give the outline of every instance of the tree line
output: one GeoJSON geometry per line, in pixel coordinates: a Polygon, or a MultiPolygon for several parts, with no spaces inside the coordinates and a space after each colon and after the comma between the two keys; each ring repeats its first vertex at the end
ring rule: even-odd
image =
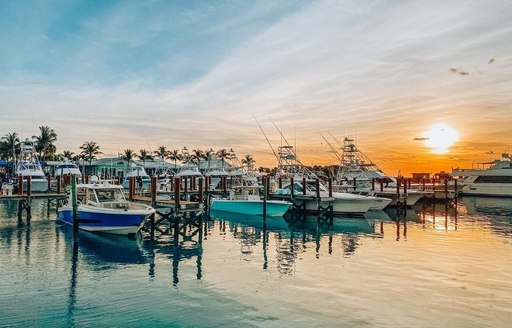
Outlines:
{"type": "MultiPolygon", "coordinates": [[[[60,161],[67,158],[76,162],[81,159],[91,165],[93,160],[97,160],[102,153],[98,144],[93,141],[86,141],[79,147],[80,153],[76,154],[69,150],[65,150],[61,153],[57,153],[57,149],[54,143],[57,141],[57,134],[53,129],[48,126],[39,126],[39,135],[32,136],[31,140],[34,144],[34,149],[41,161],[60,161]]],[[[173,161],[176,167],[178,161],[189,161],[197,164],[200,161],[215,158],[222,161],[235,159],[234,151],[223,149],[216,151],[212,149],[208,150],[194,149],[188,156],[188,158],[184,158],[181,150],[168,150],[166,146],[159,146],[157,150],[152,152],[142,148],[138,153],[131,149],[125,149],[120,157],[124,160],[130,163],[137,159],[141,160],[145,166],[145,161],[157,158],[173,161]]],[[[0,159],[6,161],[14,161],[19,154],[21,149],[21,141],[17,133],[6,133],[0,140],[0,159]]],[[[250,167],[254,167],[255,161],[251,155],[246,155],[241,161],[241,163],[250,167]]]]}

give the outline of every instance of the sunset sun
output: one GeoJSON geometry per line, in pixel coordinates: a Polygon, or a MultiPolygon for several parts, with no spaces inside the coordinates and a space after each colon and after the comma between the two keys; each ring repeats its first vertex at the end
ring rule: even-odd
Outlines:
{"type": "Polygon", "coordinates": [[[437,154],[443,154],[447,153],[449,149],[459,138],[459,132],[455,129],[447,124],[439,123],[430,126],[427,130],[422,133],[422,137],[425,138],[424,143],[426,146],[432,148],[432,151],[437,154]]]}

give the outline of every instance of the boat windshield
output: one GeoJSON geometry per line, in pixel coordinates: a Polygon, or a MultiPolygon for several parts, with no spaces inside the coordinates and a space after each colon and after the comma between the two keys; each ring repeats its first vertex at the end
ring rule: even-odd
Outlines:
{"type": "Polygon", "coordinates": [[[125,201],[125,198],[121,190],[122,189],[99,189],[97,190],[96,191],[97,197],[99,202],[114,202],[125,201]]]}

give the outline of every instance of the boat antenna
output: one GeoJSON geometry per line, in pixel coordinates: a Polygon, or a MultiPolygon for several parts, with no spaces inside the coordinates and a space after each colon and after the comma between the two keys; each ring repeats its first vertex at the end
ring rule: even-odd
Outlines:
{"type": "Polygon", "coordinates": [[[270,118],[270,120],[280,135],[282,139],[283,140],[284,140],[287,146],[291,146],[287,140],[284,136],[282,132],[272,120],[270,118]]]}
{"type": "Polygon", "coordinates": [[[265,138],[273,153],[277,160],[279,160],[279,157],[272,146],[272,144],[270,142],[261,125],[254,115],[253,116],[253,117],[257,123],[261,131],[265,138]]]}
{"type": "Polygon", "coordinates": [[[339,153],[333,145],[327,140],[323,134],[320,134],[325,141],[327,143],[331,150],[332,156],[333,156],[341,162],[342,159],[341,158],[339,153]]]}

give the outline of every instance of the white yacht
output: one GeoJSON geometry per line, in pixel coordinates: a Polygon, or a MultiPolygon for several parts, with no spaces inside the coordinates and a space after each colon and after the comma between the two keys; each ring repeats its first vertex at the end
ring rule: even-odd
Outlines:
{"type": "Polygon", "coordinates": [[[34,192],[48,192],[48,181],[43,170],[40,162],[34,150],[34,146],[32,141],[27,138],[21,144],[21,149],[19,157],[16,166],[15,174],[17,177],[22,176],[23,178],[23,189],[27,191],[27,182],[29,175],[32,181],[31,190],[34,192]]]}
{"type": "Polygon", "coordinates": [[[454,169],[451,175],[462,179],[461,183],[462,187],[462,194],[467,195],[495,196],[508,197],[512,197],[512,161],[509,153],[502,154],[502,159],[487,163],[483,163],[492,165],[486,169],[454,169]]]}
{"type": "Polygon", "coordinates": [[[125,178],[122,184],[123,188],[129,188],[129,181],[130,177],[135,177],[136,181],[136,188],[146,188],[150,185],[151,181],[150,177],[149,176],[146,172],[143,166],[135,164],[136,163],[131,163],[125,175],[125,178]]]}
{"type": "Polygon", "coordinates": [[[67,158],[64,158],[62,162],[61,162],[56,166],[54,176],[56,177],[60,176],[69,175],[77,177],[79,179],[81,179],[82,175],[78,165],[71,161],[67,158]]]}
{"type": "MultiPolygon", "coordinates": [[[[331,148],[337,155],[340,161],[340,164],[337,175],[338,187],[347,192],[383,197],[392,199],[390,205],[397,205],[397,196],[396,179],[390,177],[383,173],[381,169],[359,150],[355,144],[353,139],[345,137],[342,143],[336,140],[342,150],[342,154],[338,153],[336,148],[331,146],[331,148]],[[380,187],[380,182],[385,183],[382,189],[380,187]],[[375,181],[372,189],[372,180],[375,181]]],[[[429,197],[433,196],[433,192],[408,188],[406,196],[407,205],[412,206],[424,197],[429,197]]]]}
{"type": "MultiPolygon", "coordinates": [[[[294,181],[293,187],[288,183],[283,184],[282,188],[276,190],[276,194],[292,194],[297,195],[304,194],[304,187],[306,190],[306,195],[316,195],[316,176],[303,165],[298,159],[291,145],[278,147],[277,153],[279,164],[276,173],[277,180],[286,181],[293,177],[294,181]],[[304,177],[307,183],[303,186],[304,177]]],[[[391,199],[382,197],[355,194],[344,192],[333,192],[332,197],[334,198],[333,205],[333,212],[338,213],[358,213],[363,214],[370,210],[381,210],[390,204],[391,199]]],[[[321,183],[319,183],[319,192],[321,197],[328,197],[329,193],[327,188],[321,183]]],[[[316,210],[318,206],[316,199],[306,203],[306,210],[316,210]]]]}

